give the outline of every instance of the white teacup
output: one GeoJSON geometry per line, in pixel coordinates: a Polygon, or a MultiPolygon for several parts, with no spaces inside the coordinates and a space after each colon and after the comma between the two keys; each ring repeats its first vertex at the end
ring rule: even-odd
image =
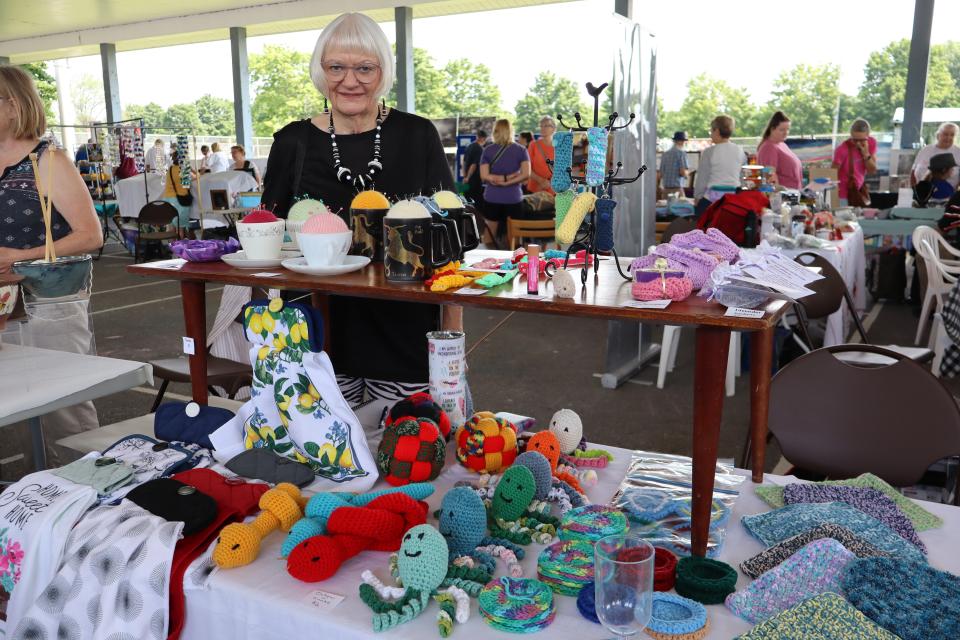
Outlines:
{"type": "Polygon", "coordinates": [[[271,260],[280,258],[284,235],[285,223],[284,219],[272,222],[250,223],[236,222],[238,238],[247,258],[254,260],[271,260]]]}
{"type": "Polygon", "coordinates": [[[305,233],[301,232],[297,235],[299,246],[309,266],[314,268],[321,267],[335,266],[341,264],[348,252],[352,242],[352,231],[338,233],[316,234],[305,233]]]}

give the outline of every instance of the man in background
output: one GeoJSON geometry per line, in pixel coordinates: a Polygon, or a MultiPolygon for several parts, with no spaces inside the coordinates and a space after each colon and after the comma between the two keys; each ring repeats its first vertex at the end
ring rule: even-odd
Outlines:
{"type": "Polygon", "coordinates": [[[463,182],[467,184],[466,196],[482,211],[483,197],[483,185],[480,176],[480,162],[484,148],[487,143],[488,135],[485,130],[479,129],[476,133],[476,140],[469,145],[464,154],[462,169],[463,173],[463,182]]]}
{"type": "Polygon", "coordinates": [[[661,156],[660,172],[664,194],[677,193],[682,196],[686,181],[689,174],[689,170],[686,153],[684,148],[687,140],[687,134],[683,131],[676,131],[673,136],[674,145],[661,156]]]}

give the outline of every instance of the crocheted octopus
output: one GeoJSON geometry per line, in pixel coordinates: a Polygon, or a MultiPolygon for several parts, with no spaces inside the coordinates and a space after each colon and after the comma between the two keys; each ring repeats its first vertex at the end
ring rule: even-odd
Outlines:
{"type": "Polygon", "coordinates": [[[561,446],[556,434],[549,430],[544,430],[533,435],[527,442],[526,451],[538,451],[549,461],[553,475],[557,478],[565,482],[582,494],[585,493],[578,479],[569,471],[576,471],[564,465],[560,465],[561,451],[561,446]]]}
{"type": "Polygon", "coordinates": [[[440,509],[436,514],[439,520],[439,531],[446,538],[451,564],[455,566],[484,568],[491,576],[496,569],[496,556],[504,560],[511,576],[522,577],[522,568],[517,560],[524,558],[524,550],[508,540],[486,536],[486,506],[478,494],[472,488],[461,486],[452,489],[444,496],[440,509]]]}
{"type": "Polygon", "coordinates": [[[488,525],[491,535],[496,538],[502,538],[521,545],[527,545],[534,541],[544,544],[550,542],[556,535],[559,521],[547,513],[530,510],[537,491],[536,483],[533,473],[525,465],[514,465],[506,470],[497,484],[488,511],[488,525]]]}
{"type": "MultiPolygon", "coordinates": [[[[392,587],[385,585],[367,569],[362,574],[363,583],[359,589],[360,597],[373,611],[373,629],[378,632],[387,630],[414,619],[428,607],[431,596],[440,606],[437,622],[441,637],[448,637],[453,630],[454,620],[462,624],[469,620],[469,595],[460,587],[449,584],[448,572],[449,552],[445,538],[434,527],[424,524],[409,529],[403,537],[399,551],[391,561],[400,587],[392,587]]],[[[491,578],[487,573],[484,582],[491,578]]]]}
{"type": "Polygon", "coordinates": [[[561,460],[569,466],[577,467],[603,468],[614,459],[608,451],[600,449],[587,449],[587,444],[583,434],[583,425],[580,416],[575,412],[569,409],[559,409],[551,418],[548,429],[556,436],[560,446],[561,460]]]}

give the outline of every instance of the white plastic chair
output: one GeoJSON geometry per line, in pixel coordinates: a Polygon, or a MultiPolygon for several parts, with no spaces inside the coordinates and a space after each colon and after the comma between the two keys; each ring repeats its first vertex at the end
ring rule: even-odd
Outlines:
{"type": "MultiPolygon", "coordinates": [[[[960,262],[948,261],[941,258],[939,254],[939,241],[924,233],[918,234],[919,228],[914,233],[914,247],[923,260],[926,273],[926,289],[917,331],[915,338],[915,344],[921,344],[926,334],[928,325],[934,313],[939,313],[942,309],[944,294],[948,294],[960,275],[960,262]]],[[[944,241],[944,245],[949,247],[951,254],[960,255],[944,241]]]]}
{"type": "MultiPolygon", "coordinates": [[[[656,385],[659,390],[664,388],[666,374],[674,370],[678,349],[681,327],[674,325],[665,325],[663,331],[663,335],[659,360],[657,381],[656,385]]],[[[741,376],[740,337],[740,332],[732,331],[730,339],[725,384],[726,396],[731,397],[735,394],[735,378],[741,376]]]]}
{"type": "Polygon", "coordinates": [[[942,317],[942,313],[934,313],[931,342],[931,347],[934,352],[934,357],[931,371],[934,376],[940,377],[940,366],[946,349],[952,344],[952,340],[946,332],[942,317]]]}

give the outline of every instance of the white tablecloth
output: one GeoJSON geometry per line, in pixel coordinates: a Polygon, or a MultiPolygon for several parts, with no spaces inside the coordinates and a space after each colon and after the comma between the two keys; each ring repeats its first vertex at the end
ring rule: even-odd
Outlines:
{"type": "MultiPolygon", "coordinates": [[[[786,255],[793,257],[801,253],[810,252],[816,253],[826,258],[838,270],[851,293],[858,314],[866,310],[865,255],[863,230],[858,225],[854,225],[855,231],[844,234],[843,240],[831,243],[832,249],[809,249],[783,250],[786,255]]],[[[843,303],[838,311],[827,318],[824,340],[824,347],[847,343],[846,337],[851,327],[852,319],[847,303],[843,303]]]]}
{"type": "MultiPolygon", "coordinates": [[[[209,209],[211,205],[210,190],[226,189],[231,205],[235,194],[242,191],[251,191],[256,189],[256,180],[246,172],[227,171],[211,174],[203,174],[200,181],[203,193],[203,207],[209,209]]],[[[144,177],[142,174],[121,180],[116,183],[117,200],[121,217],[137,218],[141,209],[146,203],[144,188],[144,177]]],[[[146,180],[150,201],[161,199],[164,189],[164,177],[154,173],[149,173],[146,180]]],[[[200,204],[196,183],[191,184],[191,192],[194,197],[190,215],[195,219],[199,218],[200,204]]]]}
{"type": "MultiPolygon", "coordinates": [[[[207,590],[187,590],[186,623],[182,637],[187,640],[237,640],[248,638],[285,640],[304,636],[344,640],[379,637],[418,640],[437,637],[435,603],[415,620],[382,634],[373,634],[371,623],[371,612],[358,596],[361,571],[369,568],[386,583],[392,583],[388,569],[388,552],[366,552],[346,562],[334,577],[324,582],[311,584],[300,582],[286,573],[284,560],[278,557],[284,534],[274,532],[265,540],[257,560],[244,568],[216,571],[207,590]],[[310,595],[316,589],[343,596],[344,600],[331,610],[322,613],[309,604],[310,595]]],[[[728,534],[719,558],[734,565],[764,549],[763,545],[751,537],[740,523],[741,516],[770,510],[754,493],[750,479],[741,484],[742,490],[728,525],[728,534]]],[[[960,529],[960,509],[942,505],[923,503],[926,508],[943,518],[946,523],[944,528],[920,534],[930,551],[929,558],[932,566],[960,574],[960,554],[956,554],[956,539],[960,529]]],[[[550,627],[538,637],[587,640],[612,636],[599,625],[588,621],[579,614],[574,597],[556,596],[558,615],[550,627]]],[[[586,491],[594,503],[608,502],[624,476],[631,454],[629,450],[607,447],[615,456],[615,461],[600,473],[600,482],[586,491]]],[[[723,605],[708,606],[711,628],[709,639],[726,640],[749,629],[751,625],[734,615],[723,605]]],[[[482,620],[475,599],[471,599],[471,618],[464,628],[458,628],[452,637],[467,640],[475,638],[513,638],[517,636],[492,630],[482,620]]],[[[448,448],[448,466],[435,483],[437,490],[429,500],[431,513],[439,504],[446,491],[458,480],[476,477],[457,464],[449,463],[453,456],[448,448]]],[[[536,561],[542,545],[531,544],[522,563],[525,577],[536,577],[536,561]]],[[[787,478],[768,476],[767,482],[787,483],[787,478]]],[[[737,588],[748,586],[750,579],[740,575],[737,588]]],[[[504,565],[498,564],[497,576],[502,574],[504,565]]],[[[381,481],[376,488],[387,486],[381,481]]]]}

